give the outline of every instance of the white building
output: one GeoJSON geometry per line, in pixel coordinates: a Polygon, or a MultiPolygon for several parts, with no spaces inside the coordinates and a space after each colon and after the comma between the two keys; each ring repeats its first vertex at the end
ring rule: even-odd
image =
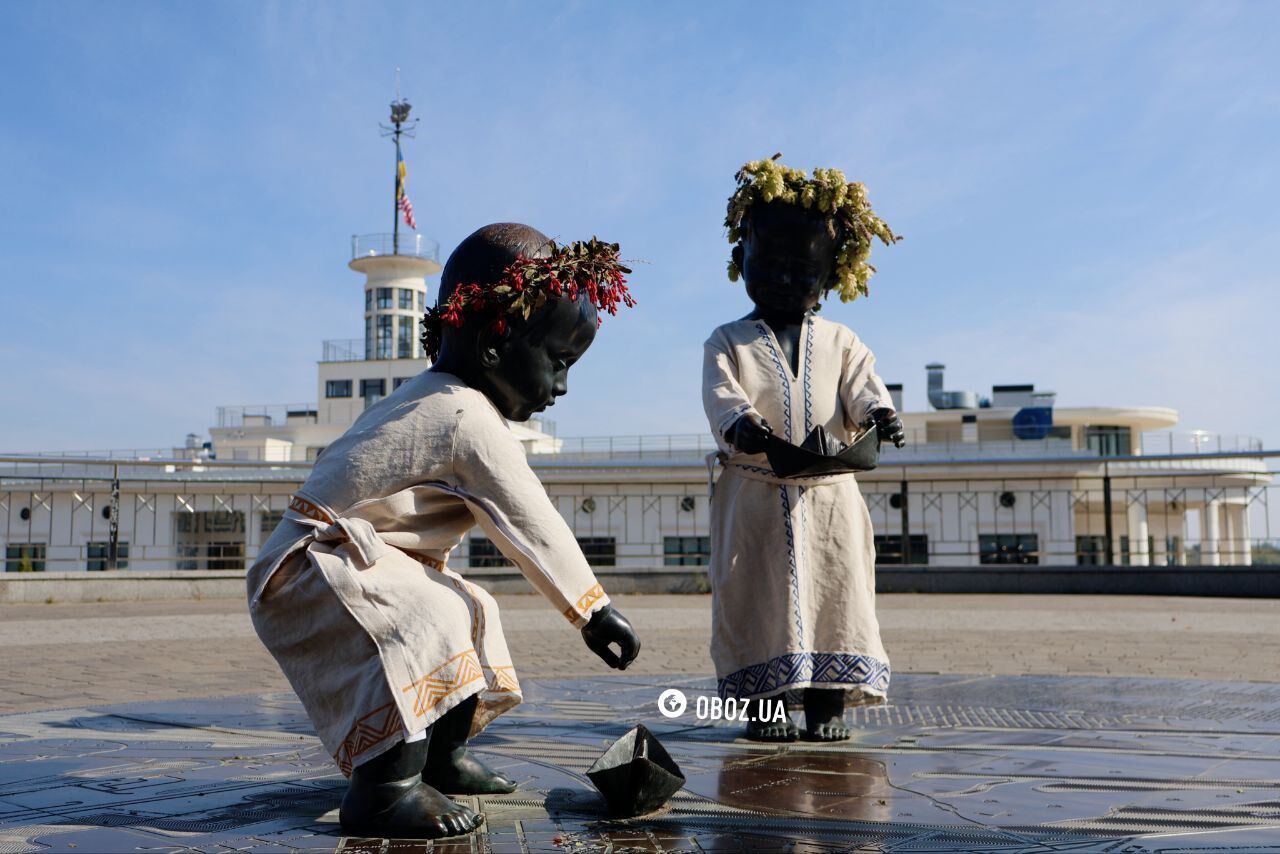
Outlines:
{"type": "MultiPolygon", "coordinates": [[[[1176,434],[1177,414],[1168,408],[1056,406],[1052,395],[1025,385],[994,386],[990,398],[943,390],[943,366],[927,366],[930,411],[903,413],[909,444],[904,450],[885,448],[880,468],[859,477],[872,516],[880,562],[953,566],[985,563],[1066,564],[1252,564],[1259,544],[1274,563],[1273,519],[1267,456],[1257,440],[1204,433],[1176,434]]],[[[219,407],[209,443],[191,435],[185,448],[121,455],[0,457],[0,530],[7,570],[241,569],[252,560],[317,455],[370,405],[428,365],[421,352],[417,323],[431,295],[427,279],[441,270],[435,243],[409,236],[393,248],[389,234],[353,238],[351,268],[363,275],[363,340],[324,342],[316,378],[317,403],[219,407]]],[[[531,463],[593,563],[614,575],[665,572],[706,563],[709,550],[706,454],[715,448],[709,435],[558,439],[549,421],[512,425],[529,452],[531,463]]],[[[505,563],[489,542],[475,534],[450,560],[455,568],[494,571],[505,563]]],[[[900,411],[902,386],[890,386],[900,411]]]]}

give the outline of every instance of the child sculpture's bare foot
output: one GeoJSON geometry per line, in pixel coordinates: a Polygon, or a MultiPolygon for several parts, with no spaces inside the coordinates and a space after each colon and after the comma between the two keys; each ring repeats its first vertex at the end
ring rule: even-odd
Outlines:
{"type": "Polygon", "coordinates": [[[747,724],[746,737],[751,740],[773,742],[788,742],[798,740],[800,730],[788,717],[783,720],[778,719],[777,709],[784,708],[785,694],[779,694],[770,698],[765,698],[752,704],[751,717],[747,724]]]}
{"type": "Polygon", "coordinates": [[[483,764],[467,748],[467,741],[479,696],[473,695],[445,714],[433,725],[426,764],[422,774],[422,781],[443,792],[451,794],[503,794],[515,791],[518,784],[483,764]]]}
{"type": "Polygon", "coordinates": [[[806,727],[806,736],[811,739],[821,741],[835,741],[848,739],[851,733],[844,721],[844,690],[828,689],[806,688],[804,692],[804,703],[806,727]]]}
{"type": "Polygon", "coordinates": [[[340,808],[340,822],[343,833],[349,836],[410,839],[433,839],[470,833],[480,826],[484,817],[453,801],[423,782],[420,775],[427,756],[428,741],[418,741],[411,743],[401,743],[385,753],[353,768],[349,788],[340,808]]]}

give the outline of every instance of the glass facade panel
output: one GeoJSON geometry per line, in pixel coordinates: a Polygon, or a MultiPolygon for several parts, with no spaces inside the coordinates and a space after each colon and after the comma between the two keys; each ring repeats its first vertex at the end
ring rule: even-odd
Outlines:
{"type": "Polygon", "coordinates": [[[982,564],[1039,564],[1038,545],[1038,534],[979,534],[979,559],[982,564]]]}
{"type": "Polygon", "coordinates": [[[1085,438],[1087,448],[1100,456],[1125,456],[1130,454],[1130,441],[1131,433],[1130,428],[1117,426],[1091,426],[1086,428],[1085,438]]]}
{"type": "Polygon", "coordinates": [[[874,543],[877,564],[900,564],[909,563],[913,565],[923,565],[928,564],[929,546],[927,534],[911,534],[908,542],[910,554],[904,555],[901,535],[874,535],[874,543]]]}
{"type": "Polygon", "coordinates": [[[401,288],[399,291],[399,309],[412,310],[414,307],[414,293],[412,289],[401,288]]]}
{"type": "Polygon", "coordinates": [[[393,317],[389,315],[381,315],[376,318],[376,336],[375,359],[392,359],[393,345],[393,317]]]}
{"type": "Polygon", "coordinates": [[[577,541],[590,566],[616,566],[616,539],[612,537],[590,537],[578,537],[577,541]]]}
{"type": "Polygon", "coordinates": [[[346,379],[344,380],[330,380],[326,381],[326,398],[350,398],[352,395],[352,380],[346,379]]]}
{"type": "Polygon", "coordinates": [[[417,323],[415,318],[407,317],[399,317],[397,322],[398,326],[398,333],[397,356],[401,358],[411,358],[413,354],[413,334],[417,323]]]}
{"type": "Polygon", "coordinates": [[[663,544],[664,556],[664,566],[704,566],[709,564],[710,550],[710,536],[674,536],[664,538],[663,544]]]}
{"type": "Polygon", "coordinates": [[[1106,560],[1106,537],[1101,535],[1076,535],[1076,564],[1081,565],[1103,565],[1106,560]]]}
{"type": "Polygon", "coordinates": [[[361,396],[367,400],[372,397],[378,399],[384,397],[386,393],[386,383],[385,379],[366,379],[360,381],[360,388],[361,396]]]}
{"type": "Polygon", "coordinates": [[[365,308],[366,312],[373,310],[373,289],[366,289],[365,294],[366,298],[365,303],[365,308]]]}
{"type": "MultiPolygon", "coordinates": [[[[87,571],[107,571],[110,567],[110,542],[89,542],[86,547],[87,571]]],[[[117,546],[117,556],[116,569],[128,569],[129,545],[128,541],[118,541],[117,546]]]]}
{"type": "Polygon", "coordinates": [[[394,288],[377,288],[377,309],[382,310],[392,309],[393,305],[393,294],[394,288]]]}
{"type": "Polygon", "coordinates": [[[7,544],[5,554],[5,572],[45,572],[46,548],[46,543],[7,544]]]}
{"type": "Polygon", "coordinates": [[[500,552],[493,542],[483,536],[472,536],[469,540],[469,566],[475,568],[487,568],[509,566],[513,565],[500,552]]]}

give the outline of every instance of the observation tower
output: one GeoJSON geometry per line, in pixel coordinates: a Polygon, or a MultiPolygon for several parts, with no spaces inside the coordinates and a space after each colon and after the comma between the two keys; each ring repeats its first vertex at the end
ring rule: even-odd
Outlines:
{"type": "Polygon", "coordinates": [[[399,98],[391,103],[391,125],[381,125],[383,135],[393,141],[395,148],[393,183],[393,226],[391,232],[353,235],[349,268],[365,275],[363,311],[363,339],[326,341],[319,371],[319,420],[323,423],[350,423],[359,412],[386,396],[402,382],[427,367],[420,340],[420,320],[429,303],[427,277],[441,272],[438,242],[418,233],[407,189],[407,170],[402,151],[402,138],[413,138],[417,120],[409,120],[411,104],[399,98]]]}

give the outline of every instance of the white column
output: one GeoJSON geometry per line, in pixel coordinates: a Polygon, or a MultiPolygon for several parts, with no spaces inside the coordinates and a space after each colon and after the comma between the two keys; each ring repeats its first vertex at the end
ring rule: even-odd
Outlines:
{"type": "Polygon", "coordinates": [[[1220,530],[1221,502],[1217,500],[1205,502],[1201,515],[1201,564],[1215,566],[1220,564],[1220,530]]]}
{"type": "Polygon", "coordinates": [[[1229,562],[1236,565],[1251,565],[1251,545],[1247,511],[1249,506],[1245,503],[1226,503],[1223,507],[1230,538],[1229,562]]]}
{"type": "Polygon", "coordinates": [[[1128,519],[1129,557],[1131,565],[1138,565],[1145,566],[1150,564],[1150,558],[1148,546],[1149,531],[1146,507],[1135,502],[1129,506],[1127,515],[1128,519]]]}

